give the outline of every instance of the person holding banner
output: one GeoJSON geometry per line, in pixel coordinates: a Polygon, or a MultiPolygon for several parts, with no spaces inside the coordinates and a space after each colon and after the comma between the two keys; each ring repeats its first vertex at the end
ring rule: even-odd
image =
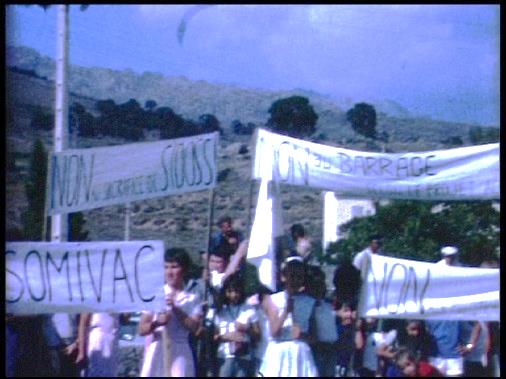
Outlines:
{"type": "Polygon", "coordinates": [[[187,252],[181,248],[172,248],[165,251],[164,273],[165,279],[164,291],[166,295],[166,310],[156,315],[151,312],[144,312],[141,316],[138,333],[142,336],[153,334],[148,341],[149,343],[146,347],[141,376],[151,376],[188,377],[195,376],[195,368],[192,351],[189,345],[189,333],[196,331],[201,321],[201,300],[197,295],[189,293],[185,289],[184,279],[190,267],[190,258],[187,252]]]}
{"type": "Polygon", "coordinates": [[[441,250],[441,254],[442,258],[441,260],[437,262],[437,264],[450,266],[454,266],[458,267],[461,266],[458,255],[459,251],[457,247],[453,246],[444,246],[441,250]]]}
{"type": "Polygon", "coordinates": [[[453,320],[426,320],[426,327],[433,339],[432,347],[428,362],[435,367],[445,376],[450,376],[459,377],[463,375],[464,363],[464,359],[460,352],[461,345],[465,345],[468,341],[464,341],[463,328],[463,321],[453,320]]]}
{"type": "Polygon", "coordinates": [[[358,253],[356,255],[353,259],[353,264],[361,273],[361,277],[364,281],[367,275],[366,271],[369,260],[372,254],[381,254],[383,253],[381,248],[383,243],[381,236],[377,235],[370,236],[370,246],[358,253]]]}
{"type": "Polygon", "coordinates": [[[76,362],[79,365],[88,363],[84,373],[86,377],[112,377],[116,376],[119,362],[119,314],[111,313],[82,313],[80,317],[78,333],[78,345],[79,347],[76,362]]]}

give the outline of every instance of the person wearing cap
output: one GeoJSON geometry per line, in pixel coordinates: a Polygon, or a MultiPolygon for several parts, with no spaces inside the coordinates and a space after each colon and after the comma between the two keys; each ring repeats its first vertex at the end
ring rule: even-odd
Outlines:
{"type": "Polygon", "coordinates": [[[460,263],[458,259],[458,253],[459,251],[457,247],[453,246],[444,246],[441,250],[441,254],[442,258],[441,260],[437,262],[437,264],[451,266],[460,266],[460,263]]]}
{"type": "Polygon", "coordinates": [[[378,235],[374,235],[370,237],[370,244],[367,248],[356,254],[353,260],[353,264],[361,273],[361,278],[365,280],[366,274],[366,270],[368,262],[372,254],[377,254],[381,255],[383,252],[381,248],[382,246],[382,237],[378,235]]]}

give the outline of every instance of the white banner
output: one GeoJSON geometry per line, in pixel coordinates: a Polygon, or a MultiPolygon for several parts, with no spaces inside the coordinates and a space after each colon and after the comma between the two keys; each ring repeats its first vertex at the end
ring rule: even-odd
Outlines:
{"type": "Polygon", "coordinates": [[[164,246],[163,241],[126,241],[124,242],[72,242],[62,243],[40,242],[7,242],[5,254],[6,264],[6,312],[16,314],[67,313],[94,312],[131,312],[145,310],[160,311],[163,307],[164,270],[163,265],[164,246]]]}
{"type": "Polygon", "coordinates": [[[372,254],[366,281],[362,286],[360,306],[358,310],[360,317],[430,319],[500,321],[499,283],[500,283],[499,269],[456,267],[439,264],[400,259],[376,255],[372,254]]]}
{"type": "Polygon", "coordinates": [[[499,199],[499,143],[435,151],[390,154],[355,151],[305,141],[259,129],[257,133],[253,174],[253,178],[262,178],[288,184],[306,186],[335,192],[339,196],[375,199],[462,200],[487,199],[499,199]]]}
{"type": "Polygon", "coordinates": [[[189,137],[152,142],[138,143],[106,147],[82,149],[71,149],[51,154],[48,173],[46,202],[48,214],[67,213],[162,196],[212,188],[216,185],[217,172],[216,161],[218,132],[189,137]]]}
{"type": "Polygon", "coordinates": [[[247,255],[247,260],[258,267],[260,281],[272,290],[276,292],[276,267],[275,244],[275,237],[280,236],[282,232],[281,228],[282,222],[281,218],[280,199],[277,185],[273,182],[262,180],[260,186],[254,220],[251,230],[250,240],[247,255]]]}

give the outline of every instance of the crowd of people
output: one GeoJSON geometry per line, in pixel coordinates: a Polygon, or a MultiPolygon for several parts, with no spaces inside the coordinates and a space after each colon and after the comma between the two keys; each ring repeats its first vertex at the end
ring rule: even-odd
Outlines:
{"type": "MultiPolygon", "coordinates": [[[[168,248],[164,255],[165,307],[164,312],[142,312],[138,333],[145,338],[145,348],[140,370],[140,377],[166,376],[187,377],[196,376],[219,377],[270,376],[324,377],[377,376],[383,377],[499,376],[499,322],[439,320],[394,320],[357,317],[359,292],[368,256],[383,253],[381,236],[372,236],[370,246],[355,256],[352,262],[339,264],[333,275],[333,289],[328,289],[325,273],[314,261],[311,252],[311,243],[301,224],[293,225],[288,240],[280,244],[278,259],[278,292],[273,292],[260,282],[256,267],[246,261],[248,242],[241,233],[233,229],[231,217],[223,217],[218,223],[220,230],[211,237],[208,252],[201,252],[201,268],[195,272],[188,252],[182,248],[168,248]]],[[[128,315],[96,313],[79,315],[59,314],[32,316],[8,316],[6,324],[7,336],[7,376],[117,376],[119,357],[119,326],[128,315]],[[45,349],[35,350],[37,338],[43,340],[45,349]]],[[[442,260],[439,264],[458,265],[458,247],[448,246],[441,249],[442,260]]]]}

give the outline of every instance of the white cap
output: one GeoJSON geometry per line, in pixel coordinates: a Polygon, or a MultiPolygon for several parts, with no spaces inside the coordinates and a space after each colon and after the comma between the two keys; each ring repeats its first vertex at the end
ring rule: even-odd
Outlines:
{"type": "Polygon", "coordinates": [[[442,248],[441,251],[442,256],[447,257],[445,256],[450,256],[454,255],[458,253],[458,248],[457,248],[453,246],[446,246],[442,248]]]}

